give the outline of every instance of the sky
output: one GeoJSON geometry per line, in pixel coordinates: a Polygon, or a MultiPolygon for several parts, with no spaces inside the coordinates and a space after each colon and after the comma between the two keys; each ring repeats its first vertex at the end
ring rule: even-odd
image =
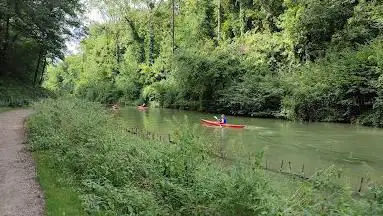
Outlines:
{"type": "MultiPolygon", "coordinates": [[[[91,8],[86,12],[85,16],[86,22],[85,20],[86,25],[88,25],[95,22],[97,23],[101,23],[105,20],[103,17],[103,16],[99,10],[100,9],[95,8],[91,8]]],[[[79,52],[79,49],[80,41],[76,39],[72,39],[72,40],[66,42],[67,50],[67,54],[75,54],[79,52]]]]}

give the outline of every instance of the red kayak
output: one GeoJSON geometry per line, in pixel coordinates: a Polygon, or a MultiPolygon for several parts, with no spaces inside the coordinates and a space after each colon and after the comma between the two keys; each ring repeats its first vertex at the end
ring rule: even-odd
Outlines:
{"type": "Polygon", "coordinates": [[[243,128],[246,126],[244,125],[227,124],[223,124],[216,121],[212,121],[201,119],[201,124],[209,126],[218,126],[222,127],[235,128],[243,128]]]}

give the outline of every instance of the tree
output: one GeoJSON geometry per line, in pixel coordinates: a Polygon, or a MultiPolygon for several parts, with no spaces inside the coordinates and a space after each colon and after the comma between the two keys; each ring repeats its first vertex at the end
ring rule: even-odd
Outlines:
{"type": "Polygon", "coordinates": [[[34,84],[37,84],[39,74],[45,70],[45,66],[46,58],[54,59],[58,57],[63,59],[63,53],[65,46],[65,40],[73,34],[70,29],[80,27],[79,17],[82,12],[82,4],[78,1],[69,0],[57,1],[52,0],[46,1],[25,1],[17,0],[13,1],[5,0],[1,0],[0,5],[0,9],[4,15],[0,17],[0,25],[5,27],[1,35],[2,45],[0,51],[0,62],[6,67],[2,67],[3,71],[0,71],[0,74],[7,75],[16,75],[24,77],[31,77],[25,69],[16,69],[21,65],[14,65],[9,57],[16,58],[23,58],[23,56],[13,56],[13,53],[17,53],[21,49],[27,49],[29,43],[33,43],[38,50],[35,61],[28,62],[31,65],[36,64],[34,72],[33,79],[34,84]],[[22,74],[15,74],[17,72],[22,74]]]}

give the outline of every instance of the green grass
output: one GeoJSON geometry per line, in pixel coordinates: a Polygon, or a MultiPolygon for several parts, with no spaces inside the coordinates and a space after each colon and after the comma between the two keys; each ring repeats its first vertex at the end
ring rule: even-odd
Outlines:
{"type": "Polygon", "coordinates": [[[33,156],[36,162],[37,166],[38,179],[42,188],[44,193],[45,203],[45,215],[50,216],[57,216],[61,215],[72,216],[77,216],[84,215],[78,193],[72,188],[70,184],[64,175],[59,173],[58,174],[57,170],[50,166],[52,160],[48,154],[41,151],[42,152],[35,152],[33,156]]]}
{"type": "Polygon", "coordinates": [[[13,108],[5,107],[0,107],[0,113],[8,111],[12,109],[13,108]]]}

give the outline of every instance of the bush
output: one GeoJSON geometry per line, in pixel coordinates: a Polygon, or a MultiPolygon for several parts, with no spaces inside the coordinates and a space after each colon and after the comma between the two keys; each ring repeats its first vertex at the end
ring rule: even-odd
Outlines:
{"type": "Polygon", "coordinates": [[[30,105],[32,103],[41,99],[54,96],[52,93],[45,89],[39,87],[35,87],[25,82],[7,78],[0,81],[0,107],[21,107],[30,105]]]}
{"type": "Polygon", "coordinates": [[[277,117],[281,106],[281,101],[283,94],[283,90],[280,85],[278,77],[272,76],[267,67],[263,67],[252,73],[248,73],[243,76],[240,81],[236,82],[224,90],[220,91],[217,101],[217,109],[221,112],[229,113],[233,115],[245,115],[261,117],[277,117]]]}
{"type": "Polygon", "coordinates": [[[286,94],[283,99],[283,109],[289,119],[299,119],[309,121],[334,121],[349,122],[359,118],[361,123],[376,126],[380,126],[380,114],[381,109],[380,100],[382,88],[379,84],[379,78],[382,73],[381,57],[383,41],[379,38],[370,44],[358,47],[357,50],[346,49],[341,52],[329,52],[326,58],[297,67],[291,72],[285,72],[282,77],[283,85],[286,90],[286,94]]]}

